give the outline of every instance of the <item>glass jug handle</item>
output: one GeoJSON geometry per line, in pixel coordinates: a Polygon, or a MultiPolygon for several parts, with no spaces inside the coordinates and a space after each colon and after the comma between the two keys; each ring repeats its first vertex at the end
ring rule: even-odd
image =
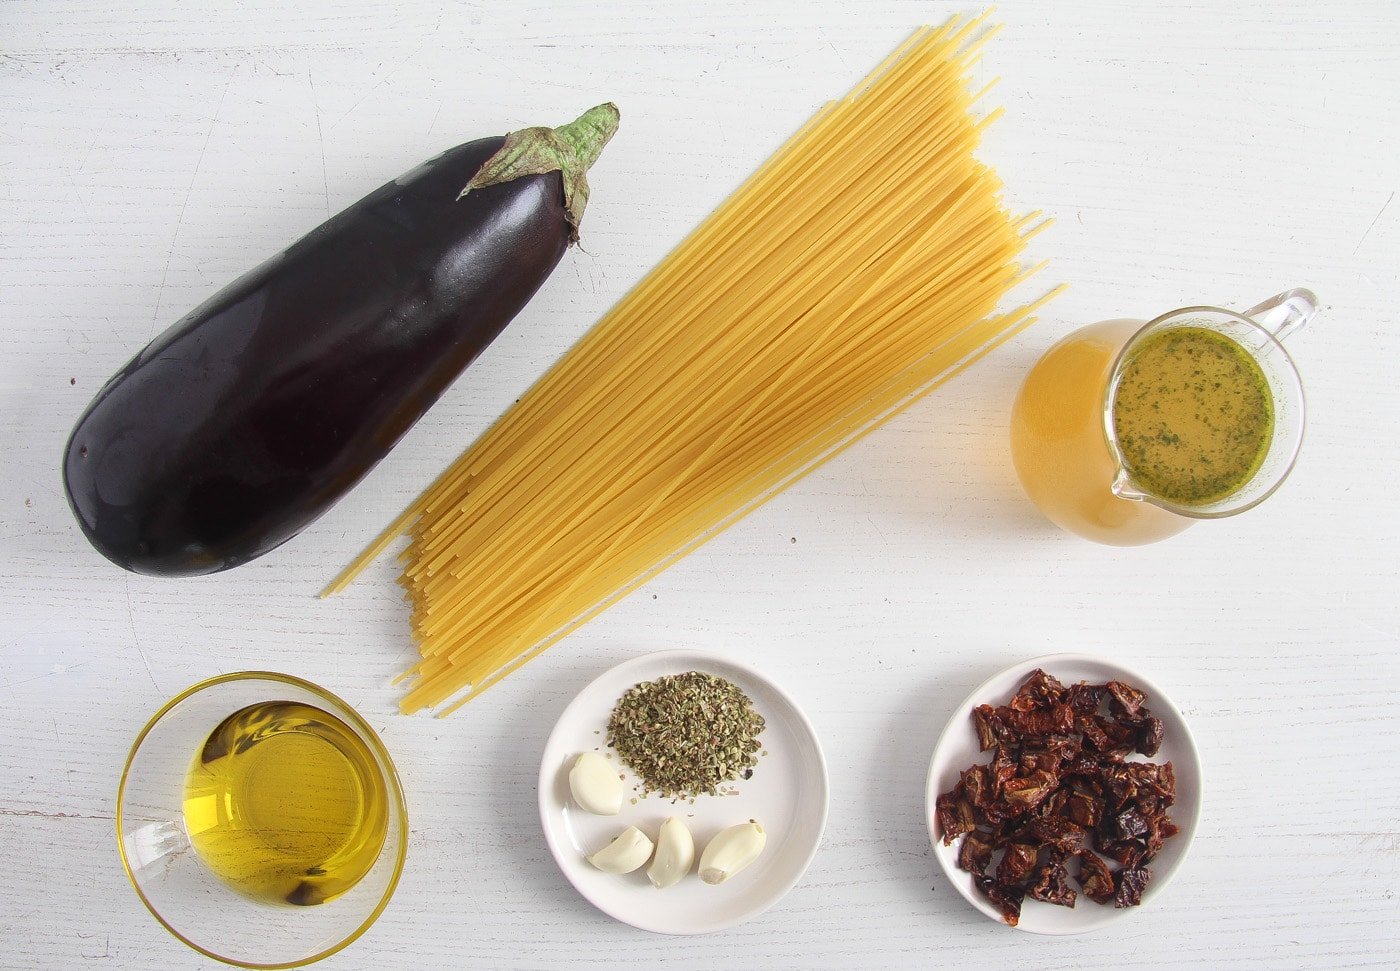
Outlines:
{"type": "Polygon", "coordinates": [[[1282,341],[1291,334],[1300,329],[1317,315],[1320,309],[1318,298],[1312,291],[1305,288],[1294,288],[1278,294],[1243,312],[1244,316],[1249,317],[1270,331],[1278,341],[1282,341]]]}

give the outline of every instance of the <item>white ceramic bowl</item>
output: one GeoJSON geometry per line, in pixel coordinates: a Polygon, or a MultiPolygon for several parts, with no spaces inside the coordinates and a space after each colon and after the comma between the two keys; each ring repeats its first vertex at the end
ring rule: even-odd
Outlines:
{"type": "Polygon", "coordinates": [[[749,666],[705,652],[673,651],[641,656],[610,669],[582,690],[563,712],[544,749],[537,794],[546,842],[565,876],[586,899],[615,919],[658,934],[696,934],[720,930],[752,918],[777,902],[800,878],[815,854],[828,816],[829,781],[821,747],[807,718],[787,694],[749,666]],[[631,805],[636,780],[613,751],[613,761],[626,776],[626,798],[618,816],[596,816],[578,809],[569,795],[568,771],[578,754],[595,749],[607,755],[606,726],[614,705],[626,690],[639,682],[695,670],[721,677],[742,688],[766,723],[759,742],[768,755],[760,757],[751,778],[734,783],[739,795],[701,795],[693,805],[652,794],[631,805]],[[706,885],[693,871],[679,883],[662,891],[651,886],[643,868],[621,876],[596,870],[586,859],[630,825],[636,825],[655,841],[661,823],[671,815],[681,816],[695,839],[697,860],[707,841],[723,828],[755,818],[768,835],[763,853],[753,864],[721,885],[706,885]]]}
{"type": "Polygon", "coordinates": [[[1159,753],[1150,760],[1136,754],[1129,759],[1139,761],[1173,762],[1177,799],[1167,814],[1180,830],[1148,865],[1152,875],[1139,906],[1121,909],[1093,902],[1082,895],[1073,909],[1026,898],[1017,929],[1047,935],[1068,935],[1091,931],[1149,906],[1164,890],[1181,863],[1194,838],[1201,808],[1202,774],[1198,752],[1183,716],[1163,691],[1146,676],[1115,662],[1083,654],[1056,654],[1030,659],[1001,671],[979,686],[953,712],[935,747],[930,765],[926,790],[926,818],[935,855],[948,879],[975,908],[999,923],[1004,923],[1000,913],[976,887],[971,874],[956,866],[961,837],[945,847],[935,821],[936,796],[956,786],[960,773],[975,763],[988,761],[988,753],[980,752],[971,716],[972,709],[979,704],[1005,705],[1023,680],[1038,667],[1068,685],[1081,681],[1099,683],[1117,679],[1147,692],[1147,707],[1164,723],[1164,738],[1159,753]]]}

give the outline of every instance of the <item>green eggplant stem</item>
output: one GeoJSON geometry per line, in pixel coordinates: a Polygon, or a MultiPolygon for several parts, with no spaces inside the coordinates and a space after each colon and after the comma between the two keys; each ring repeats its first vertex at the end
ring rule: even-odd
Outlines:
{"type": "Polygon", "coordinates": [[[533,127],[508,134],[501,148],[487,160],[462,190],[458,198],[464,197],[474,189],[504,183],[523,176],[559,171],[563,181],[566,215],[569,225],[571,242],[578,241],[580,224],[589,196],[587,172],[618,128],[620,117],[618,108],[609,102],[591,108],[574,121],[556,128],[533,127]]]}

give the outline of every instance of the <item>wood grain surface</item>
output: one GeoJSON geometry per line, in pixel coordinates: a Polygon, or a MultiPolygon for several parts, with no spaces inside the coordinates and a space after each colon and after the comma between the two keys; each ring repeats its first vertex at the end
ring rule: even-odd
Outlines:
{"type": "Polygon", "coordinates": [[[490,3],[8,0],[0,5],[0,933],[0,967],[214,967],[167,935],[147,914],[121,872],[113,837],[114,792],[129,744],[159,703],[197,679],[246,668],[283,670],[327,685],[369,717],[399,762],[413,817],[409,866],[394,902],[368,934],[325,968],[704,967],[1400,967],[1400,513],[1397,506],[1400,330],[1400,7],[1388,2],[1002,3],[1003,30],[980,68],[1006,112],[983,147],[1017,209],[1045,208],[1058,222],[1033,248],[1053,263],[1041,280],[1072,284],[1034,328],[449,719],[396,716],[392,677],[414,652],[387,561],[330,603],[314,599],[322,584],[812,111],[859,78],[915,26],[971,9],[944,2],[490,3]],[[85,544],[63,499],[58,463],[68,429],[105,379],[149,339],[214,290],[396,173],[456,142],[532,124],[555,124],[606,98],[622,106],[624,126],[595,169],[584,238],[518,320],[358,489],[292,543],[233,573],[177,582],[123,574],[85,544]],[[715,936],[662,939],[610,921],[570,889],[546,851],[534,803],[539,751],[562,706],[597,672],[640,652],[676,646],[729,652],[760,667],[803,703],[824,742],[834,786],[825,843],[803,881],[766,915],[715,936]],[[1193,726],[1206,768],[1200,837],[1164,898],[1108,929],[1079,939],[1040,939],[995,925],[964,904],[934,867],[921,798],[932,742],[966,691],[1011,661],[1060,649],[1094,652],[1140,667],[1171,692],[1193,726]],[[1239,309],[1296,284],[1316,289],[1326,314],[1289,343],[1303,370],[1312,414],[1300,465],[1284,489],[1257,510],[1144,549],[1102,549],[1054,531],[1019,494],[1006,447],[1007,412],[1021,376],[1050,342],[1085,322],[1205,302],[1239,309]]]}

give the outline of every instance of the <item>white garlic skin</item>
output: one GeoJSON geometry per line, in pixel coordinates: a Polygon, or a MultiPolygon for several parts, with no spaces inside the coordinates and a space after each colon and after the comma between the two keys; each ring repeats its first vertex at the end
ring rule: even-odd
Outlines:
{"type": "Polygon", "coordinates": [[[652,855],[654,844],[644,833],[635,826],[630,826],[604,848],[588,857],[589,862],[598,869],[608,873],[619,874],[630,873],[645,865],[652,855]]]}
{"type": "Polygon", "coordinates": [[[695,858],[695,845],[691,833],[679,817],[670,817],[663,822],[658,837],[655,855],[647,871],[648,878],[657,889],[665,889],[674,885],[690,872],[695,858]]]}
{"type": "Polygon", "coordinates": [[[734,876],[751,864],[762,852],[766,843],[766,835],[762,827],[754,819],[748,822],[729,827],[717,834],[706,846],[700,858],[699,871],[700,878],[707,884],[720,884],[734,876]]]}
{"type": "Polygon", "coordinates": [[[569,773],[570,791],[575,803],[586,812],[598,815],[617,815],[620,811],[624,793],[624,785],[618,772],[604,757],[595,752],[584,752],[578,757],[569,773]]]}

